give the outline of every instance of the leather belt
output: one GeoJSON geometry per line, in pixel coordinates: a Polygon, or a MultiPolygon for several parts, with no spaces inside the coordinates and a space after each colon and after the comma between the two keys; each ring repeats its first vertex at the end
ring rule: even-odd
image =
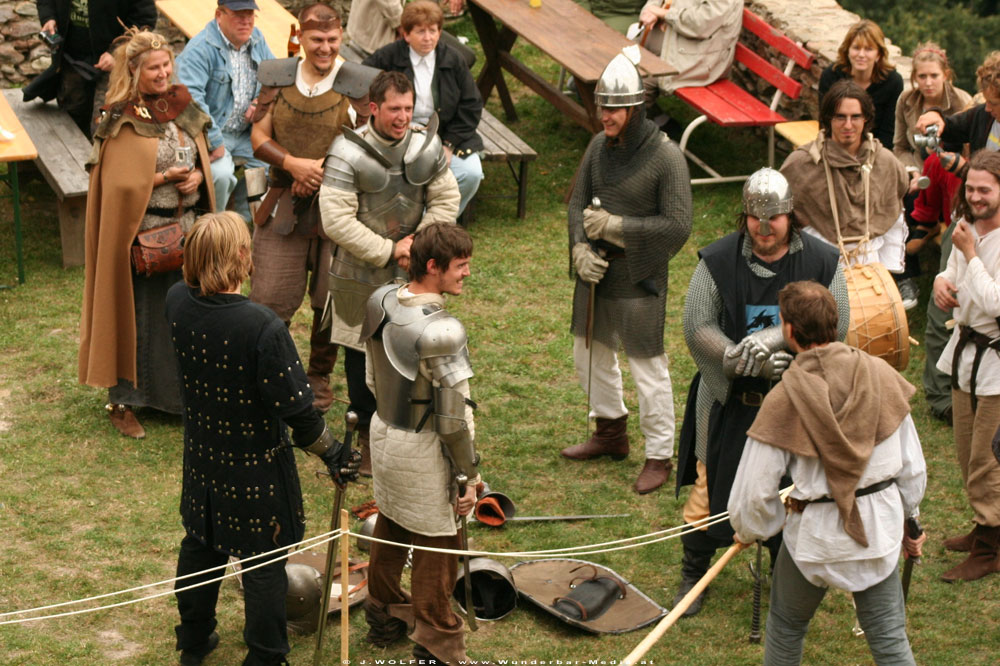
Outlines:
{"type": "Polygon", "coordinates": [[[147,207],[145,214],[168,218],[180,217],[187,212],[193,209],[193,207],[184,207],[179,210],[175,208],[147,207]]]}
{"type": "MultiPolygon", "coordinates": [[[[802,513],[808,504],[817,503],[824,503],[835,502],[831,496],[826,495],[815,499],[802,499],[789,496],[785,499],[785,504],[788,509],[797,513],[802,513]]],[[[854,494],[855,497],[860,497],[878,492],[894,484],[896,479],[891,478],[876,483],[865,488],[856,490],[854,494]]]]}
{"type": "Polygon", "coordinates": [[[751,407],[760,407],[767,393],[752,391],[744,391],[742,392],[737,392],[734,396],[741,401],[743,405],[751,407]]]}
{"type": "Polygon", "coordinates": [[[978,372],[983,355],[987,349],[1000,350],[1000,340],[994,340],[968,326],[959,325],[959,337],[954,350],[952,361],[951,385],[953,389],[958,389],[958,367],[962,351],[971,341],[976,347],[970,375],[970,393],[971,409],[975,414],[978,404],[978,398],[976,392],[978,372]]]}

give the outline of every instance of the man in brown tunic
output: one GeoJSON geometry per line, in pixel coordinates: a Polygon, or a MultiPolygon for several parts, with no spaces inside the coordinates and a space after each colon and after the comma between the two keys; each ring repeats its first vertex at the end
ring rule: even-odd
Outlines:
{"type": "MultiPolygon", "coordinates": [[[[331,88],[342,62],[337,60],[343,31],[338,13],[319,2],[300,11],[301,43],[304,60],[289,58],[262,63],[257,75],[263,84],[251,136],[255,157],[270,164],[269,188],[256,215],[253,245],[254,275],[249,299],[272,308],[287,324],[301,304],[308,287],[313,318],[307,374],[317,408],[324,412],[333,401],[328,378],[337,357],[337,346],[329,341],[329,330],[322,330],[322,314],[327,296],[327,277],[331,257],[330,241],[321,234],[316,196],[323,177],[323,161],[328,148],[344,124],[350,124],[351,101],[331,88]]],[[[358,123],[368,119],[358,115],[358,123]]]]}
{"type": "Polygon", "coordinates": [[[838,245],[838,227],[848,255],[845,259],[851,264],[880,262],[892,273],[902,272],[907,230],[902,215],[902,197],[907,193],[909,180],[904,167],[871,133],[874,120],[874,105],[866,92],[852,80],[835,83],[823,100],[820,112],[821,131],[817,139],[793,151],[779,169],[790,184],[795,200],[795,212],[805,231],[833,245],[838,245]],[[866,235],[869,242],[858,243],[866,235]]]}

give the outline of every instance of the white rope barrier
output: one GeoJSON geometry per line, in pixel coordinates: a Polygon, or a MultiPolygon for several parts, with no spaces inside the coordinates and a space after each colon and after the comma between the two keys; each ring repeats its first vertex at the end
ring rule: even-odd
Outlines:
{"type": "MultiPolygon", "coordinates": [[[[642,535],[610,541],[563,548],[528,551],[499,552],[489,551],[469,551],[408,545],[349,532],[345,535],[358,539],[430,552],[498,558],[546,558],[555,555],[588,555],[632,549],[676,538],[728,520],[728,512],[722,512],[694,522],[642,535]]],[[[243,571],[251,571],[284,559],[297,552],[314,548],[330,542],[344,534],[344,530],[334,530],[291,545],[241,559],[241,570],[230,573],[178,589],[173,589],[107,605],[46,615],[0,621],[0,625],[19,624],[95,612],[129,605],[170,595],[220,581],[238,575],[243,571]],[[265,562],[244,568],[243,563],[269,557],[265,562]]],[[[0,618],[29,614],[92,602],[174,583],[183,580],[229,567],[230,562],[206,570],[109,593],[17,611],[0,612],[0,618]]],[[[780,492],[783,499],[792,489],[788,487],[780,492]]]]}
{"type": "MultiPolygon", "coordinates": [[[[125,601],[107,605],[41,616],[0,621],[0,626],[11,624],[24,624],[30,622],[95,612],[130,605],[192,589],[213,583],[272,564],[274,561],[286,559],[294,552],[286,552],[290,547],[286,547],[249,557],[241,561],[241,569],[214,578],[181,588],[168,590],[125,601]],[[272,554],[284,552],[282,555],[248,567],[243,567],[242,562],[265,557],[272,554]]],[[[106,594],[24,610],[2,613],[0,617],[8,617],[14,615],[23,615],[66,606],[75,605],[125,594],[132,592],[173,583],[178,581],[229,567],[230,562],[216,567],[178,577],[106,594]]],[[[344,534],[340,529],[305,540],[299,543],[315,542],[298,548],[295,552],[311,549],[333,540],[344,534]]]]}

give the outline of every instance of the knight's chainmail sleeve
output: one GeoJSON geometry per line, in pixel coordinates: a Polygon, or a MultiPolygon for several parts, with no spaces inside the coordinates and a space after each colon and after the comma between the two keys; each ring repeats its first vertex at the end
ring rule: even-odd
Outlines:
{"type": "Polygon", "coordinates": [[[572,247],[581,242],[588,242],[583,226],[583,210],[589,206],[593,197],[592,179],[588,167],[592,162],[595,154],[604,142],[604,133],[599,133],[593,137],[584,154],[568,206],[568,224],[570,257],[569,262],[569,274],[571,278],[575,276],[575,269],[572,262],[572,247]]]}
{"type": "Polygon", "coordinates": [[[701,374],[701,380],[696,398],[696,423],[695,452],[698,459],[705,462],[707,451],[708,420],[713,402],[725,403],[732,383],[725,375],[722,368],[722,360],[727,346],[734,343],[724,333],[721,326],[724,313],[724,306],[722,298],[707,266],[702,259],[697,265],[691,279],[685,301],[683,324],[685,339],[693,359],[701,374]]]}
{"type": "Polygon", "coordinates": [[[630,275],[633,282],[657,277],[664,272],[664,265],[683,247],[691,233],[692,223],[692,197],[689,172],[684,155],[677,145],[664,136],[659,136],[661,143],[654,159],[645,166],[656,170],[658,187],[658,215],[646,216],[634,216],[623,213],[623,230],[630,275]]]}
{"type": "Polygon", "coordinates": [[[845,341],[850,325],[850,311],[849,296],[846,285],[846,280],[843,269],[843,266],[838,263],[837,270],[828,288],[836,300],[838,307],[838,341],[845,341]]]}

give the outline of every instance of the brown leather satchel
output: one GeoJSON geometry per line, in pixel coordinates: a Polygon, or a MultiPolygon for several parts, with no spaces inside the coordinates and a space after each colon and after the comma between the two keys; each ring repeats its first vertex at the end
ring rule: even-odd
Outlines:
{"type": "Polygon", "coordinates": [[[131,249],[132,264],[136,274],[148,277],[154,274],[175,271],[181,268],[183,261],[183,255],[184,233],[179,222],[169,224],[144,231],[138,233],[131,249]]]}

